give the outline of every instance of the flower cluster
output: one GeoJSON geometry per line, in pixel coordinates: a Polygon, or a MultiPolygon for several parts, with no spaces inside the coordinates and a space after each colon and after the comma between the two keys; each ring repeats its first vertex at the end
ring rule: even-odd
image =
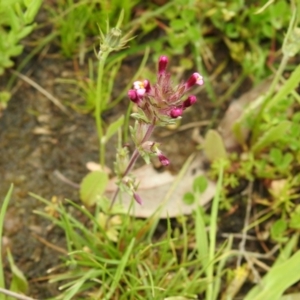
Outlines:
{"type": "Polygon", "coordinates": [[[165,125],[174,123],[174,120],[182,116],[184,110],[192,105],[196,102],[196,97],[193,95],[184,98],[187,92],[195,85],[204,85],[203,77],[197,73],[193,73],[187,81],[183,82],[176,86],[172,86],[171,75],[166,70],[168,59],[166,56],[161,56],[158,65],[157,82],[152,86],[148,80],[138,81],[134,82],[133,89],[129,90],[128,93],[129,99],[138,105],[139,109],[139,113],[133,115],[136,119],[140,119],[149,124],[158,125],[165,125]]]}
{"type": "Polygon", "coordinates": [[[163,126],[173,124],[177,119],[181,117],[185,109],[193,105],[197,101],[196,96],[192,95],[186,96],[187,93],[194,85],[204,85],[203,77],[198,73],[193,73],[186,82],[183,82],[174,87],[171,80],[171,75],[166,70],[169,59],[165,56],[161,56],[158,65],[157,82],[152,85],[149,80],[137,81],[133,83],[133,89],[128,90],[128,95],[131,101],[135,103],[138,108],[138,112],[131,115],[136,119],[135,126],[130,128],[131,134],[136,148],[125,171],[119,173],[123,187],[128,193],[132,195],[136,202],[140,204],[142,203],[140,196],[136,193],[138,185],[133,178],[128,181],[128,175],[139,155],[143,157],[148,164],[151,156],[157,156],[163,166],[168,166],[170,162],[168,158],[159,149],[159,144],[150,140],[152,134],[155,126],[163,126]]]}

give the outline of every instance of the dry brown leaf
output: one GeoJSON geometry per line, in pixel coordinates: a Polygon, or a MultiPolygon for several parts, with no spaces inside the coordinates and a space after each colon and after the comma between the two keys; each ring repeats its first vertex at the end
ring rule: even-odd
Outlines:
{"type": "MultiPolygon", "coordinates": [[[[269,88],[273,78],[268,78],[260,84],[252,89],[248,92],[243,94],[240,98],[232,102],[229,106],[219,126],[219,131],[223,139],[224,144],[227,151],[235,150],[240,146],[232,130],[234,124],[241,116],[247,106],[254,101],[267,92],[269,88]]],[[[245,125],[242,129],[242,134],[245,141],[249,134],[250,130],[245,125]]]]}
{"type": "MultiPolygon", "coordinates": [[[[209,202],[215,194],[216,186],[214,182],[208,180],[208,186],[205,191],[194,204],[190,205],[183,202],[183,197],[185,193],[192,191],[193,181],[195,178],[201,175],[205,175],[202,159],[199,154],[192,162],[185,173],[174,187],[174,182],[175,184],[178,177],[173,175],[167,170],[159,174],[151,165],[146,165],[132,172],[132,173],[140,182],[138,190],[138,193],[141,197],[144,204],[140,205],[135,202],[129,212],[130,215],[146,218],[152,215],[161,207],[160,218],[175,217],[184,214],[191,214],[194,209],[199,205],[203,206],[209,202]]],[[[132,203],[131,197],[123,192],[122,197],[122,203],[126,211],[130,209],[132,203]]],[[[115,180],[117,179],[112,179],[109,183],[107,189],[107,194],[110,199],[116,189],[115,180]]]]}
{"type": "Polygon", "coordinates": [[[103,169],[101,165],[95,162],[91,161],[86,163],[86,167],[89,171],[93,172],[91,171],[103,171],[109,175],[112,173],[112,170],[109,168],[105,166],[104,169],[103,169]]]}

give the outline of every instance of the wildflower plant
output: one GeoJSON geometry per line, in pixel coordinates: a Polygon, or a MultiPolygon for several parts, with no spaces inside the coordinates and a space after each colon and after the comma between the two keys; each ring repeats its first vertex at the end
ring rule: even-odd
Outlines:
{"type": "Polygon", "coordinates": [[[131,115],[136,120],[134,127],[130,127],[131,136],[135,145],[135,149],[130,159],[128,159],[128,153],[127,148],[120,148],[118,151],[115,170],[118,177],[118,188],[112,200],[111,207],[112,207],[120,190],[125,191],[131,195],[137,203],[142,204],[142,199],[137,193],[138,184],[129,174],[139,156],[143,158],[148,165],[152,156],[157,157],[163,166],[168,166],[170,161],[162,152],[159,148],[159,144],[151,139],[152,134],[156,126],[165,126],[173,124],[182,117],[184,110],[194,104],[197,100],[195,95],[187,95],[191,88],[196,85],[204,85],[203,77],[198,73],[193,73],[188,80],[177,85],[174,85],[171,79],[171,74],[166,71],[168,63],[168,57],[163,55],[159,59],[158,66],[157,79],[156,83],[152,84],[147,79],[133,82],[133,89],[128,90],[128,96],[131,101],[137,105],[137,112],[131,115]]]}

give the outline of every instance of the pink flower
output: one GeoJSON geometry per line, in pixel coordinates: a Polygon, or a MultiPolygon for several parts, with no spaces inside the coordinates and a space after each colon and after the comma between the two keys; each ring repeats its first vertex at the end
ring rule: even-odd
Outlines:
{"type": "Polygon", "coordinates": [[[141,97],[146,93],[146,89],[144,85],[146,81],[146,84],[149,84],[149,81],[148,80],[144,80],[144,82],[139,81],[135,81],[133,85],[135,90],[136,90],[137,95],[141,97]]]}
{"type": "Polygon", "coordinates": [[[135,95],[131,90],[128,94],[129,98],[139,106],[141,110],[139,113],[135,113],[135,119],[142,120],[148,124],[163,126],[169,124],[173,124],[175,119],[181,116],[186,108],[192,106],[196,101],[196,97],[192,95],[183,100],[182,98],[186,95],[187,91],[195,85],[204,85],[203,77],[198,73],[193,73],[186,82],[182,82],[174,86],[171,79],[171,75],[166,70],[168,63],[168,58],[162,55],[159,59],[158,65],[157,82],[150,85],[149,80],[137,81],[134,82],[135,95]]]}
{"type": "Polygon", "coordinates": [[[188,80],[185,85],[187,90],[188,89],[189,89],[196,84],[199,85],[203,85],[204,83],[203,77],[198,73],[193,73],[188,80]]]}

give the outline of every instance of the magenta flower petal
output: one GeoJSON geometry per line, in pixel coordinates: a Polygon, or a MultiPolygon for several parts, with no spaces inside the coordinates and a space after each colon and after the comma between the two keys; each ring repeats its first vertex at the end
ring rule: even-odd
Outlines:
{"type": "Polygon", "coordinates": [[[136,90],[129,90],[128,92],[128,96],[130,99],[131,100],[134,102],[136,102],[138,98],[137,95],[136,90]]]}
{"type": "Polygon", "coordinates": [[[143,82],[146,93],[149,93],[151,88],[151,86],[149,80],[144,80],[144,82],[143,82]]]}
{"type": "Polygon", "coordinates": [[[172,118],[176,118],[182,115],[183,111],[184,110],[180,107],[176,107],[174,108],[170,111],[170,115],[172,118]]]}
{"type": "Polygon", "coordinates": [[[160,75],[164,73],[166,69],[168,63],[168,59],[167,56],[161,56],[159,59],[158,70],[158,74],[160,75]]]}
{"type": "Polygon", "coordinates": [[[192,95],[188,97],[183,103],[183,107],[186,108],[191,106],[195,103],[197,99],[196,96],[192,95]]]}
{"type": "Polygon", "coordinates": [[[202,84],[203,86],[204,82],[203,76],[202,76],[198,73],[194,73],[193,75],[197,78],[196,83],[196,84],[201,86],[202,84]]]}
{"type": "Polygon", "coordinates": [[[138,91],[136,90],[129,90],[127,94],[128,94],[128,96],[132,102],[133,102],[139,106],[141,104],[142,100],[142,96],[138,94],[138,91]]]}
{"type": "Polygon", "coordinates": [[[160,161],[163,166],[168,166],[170,163],[169,159],[161,153],[160,154],[159,152],[158,157],[160,161]]]}

